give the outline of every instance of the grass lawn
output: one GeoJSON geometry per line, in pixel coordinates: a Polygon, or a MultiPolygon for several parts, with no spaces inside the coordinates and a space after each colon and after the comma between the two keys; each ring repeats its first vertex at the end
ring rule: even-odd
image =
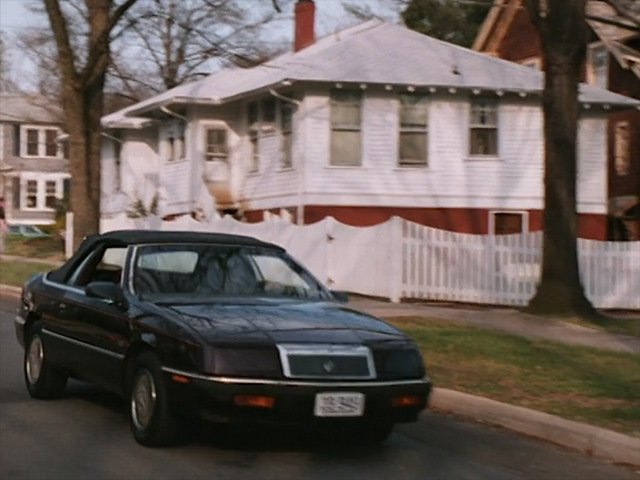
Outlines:
{"type": "Polygon", "coordinates": [[[53,236],[47,237],[25,239],[18,237],[10,237],[6,238],[6,243],[5,254],[33,258],[64,261],[64,241],[60,238],[53,236]]]}
{"type": "Polygon", "coordinates": [[[461,391],[561,416],[565,418],[600,426],[640,437],[640,356],[599,350],[519,337],[468,327],[455,326],[441,321],[423,318],[386,319],[416,340],[424,354],[428,374],[437,386],[461,391]]]}
{"type": "Polygon", "coordinates": [[[4,284],[16,286],[22,286],[26,280],[36,273],[44,271],[48,271],[57,267],[50,265],[52,264],[38,263],[29,263],[10,261],[0,260],[0,284],[4,284]]]}

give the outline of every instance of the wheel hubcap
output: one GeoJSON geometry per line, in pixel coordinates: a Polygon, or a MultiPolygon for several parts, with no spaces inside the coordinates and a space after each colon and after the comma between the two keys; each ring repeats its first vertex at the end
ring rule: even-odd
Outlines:
{"type": "Polygon", "coordinates": [[[154,381],[151,373],[147,370],[142,370],[135,376],[131,394],[131,414],[133,422],[136,428],[140,430],[146,429],[150,424],[156,401],[156,390],[154,381]]]}
{"type": "Polygon", "coordinates": [[[41,373],[44,356],[44,354],[42,342],[38,335],[34,335],[29,345],[29,348],[26,359],[26,372],[29,383],[33,385],[38,381],[41,373]]]}

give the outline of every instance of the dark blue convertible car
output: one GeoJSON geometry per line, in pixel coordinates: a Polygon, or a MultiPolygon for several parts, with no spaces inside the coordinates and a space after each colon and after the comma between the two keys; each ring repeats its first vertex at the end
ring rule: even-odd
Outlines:
{"type": "Polygon", "coordinates": [[[161,445],[173,442],[185,419],[219,422],[251,422],[325,429],[339,428],[371,442],[384,440],[397,422],[413,421],[426,406],[431,384],[425,374],[422,357],[413,341],[383,321],[351,309],[340,302],[345,295],[329,291],[281,248],[249,237],[184,232],[120,231],[87,238],[74,256],[58,269],[32,278],[23,289],[21,308],[16,321],[16,335],[25,348],[24,371],[28,392],[37,399],[61,395],[68,378],[76,378],[119,393],[127,399],[131,429],[136,440],[143,445],[161,445]]]}

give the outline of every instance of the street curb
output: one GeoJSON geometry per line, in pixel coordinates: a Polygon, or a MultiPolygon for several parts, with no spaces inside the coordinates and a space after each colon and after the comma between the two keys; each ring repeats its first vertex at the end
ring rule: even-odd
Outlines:
{"type": "MultiPolygon", "coordinates": [[[[557,416],[457,391],[441,388],[434,388],[430,396],[429,405],[430,409],[450,413],[506,428],[532,437],[544,440],[586,453],[588,455],[614,462],[640,467],[640,439],[606,429],[565,419],[557,416]]],[[[0,284],[0,296],[4,295],[19,298],[21,294],[21,287],[0,284]]]]}
{"type": "Polygon", "coordinates": [[[0,284],[0,296],[4,295],[16,298],[20,298],[22,290],[22,288],[20,287],[13,286],[4,284],[0,284]]]}
{"type": "Polygon", "coordinates": [[[553,415],[484,398],[461,392],[435,387],[430,397],[429,405],[432,409],[475,419],[486,423],[500,426],[536,438],[541,439],[583,452],[588,455],[619,463],[640,466],[640,439],[610,430],[566,419],[553,415]]]}

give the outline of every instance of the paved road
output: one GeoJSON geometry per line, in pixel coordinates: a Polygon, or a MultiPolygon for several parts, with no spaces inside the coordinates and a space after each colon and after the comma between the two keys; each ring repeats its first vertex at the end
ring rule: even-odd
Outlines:
{"type": "Polygon", "coordinates": [[[461,421],[455,418],[428,413],[416,424],[400,426],[384,446],[367,448],[355,445],[321,447],[318,441],[303,435],[283,432],[220,432],[210,428],[200,432],[187,444],[169,449],[148,449],[138,446],[129,434],[122,400],[80,383],[71,382],[66,398],[53,401],[36,401],[29,398],[23,386],[21,368],[22,352],[14,338],[12,323],[17,300],[0,297],[0,478],[5,479],[177,479],[351,479],[489,479],[493,480],[512,479],[640,479],[640,474],[624,467],[611,465],[544,443],[520,437],[509,432],[461,421]]]}

